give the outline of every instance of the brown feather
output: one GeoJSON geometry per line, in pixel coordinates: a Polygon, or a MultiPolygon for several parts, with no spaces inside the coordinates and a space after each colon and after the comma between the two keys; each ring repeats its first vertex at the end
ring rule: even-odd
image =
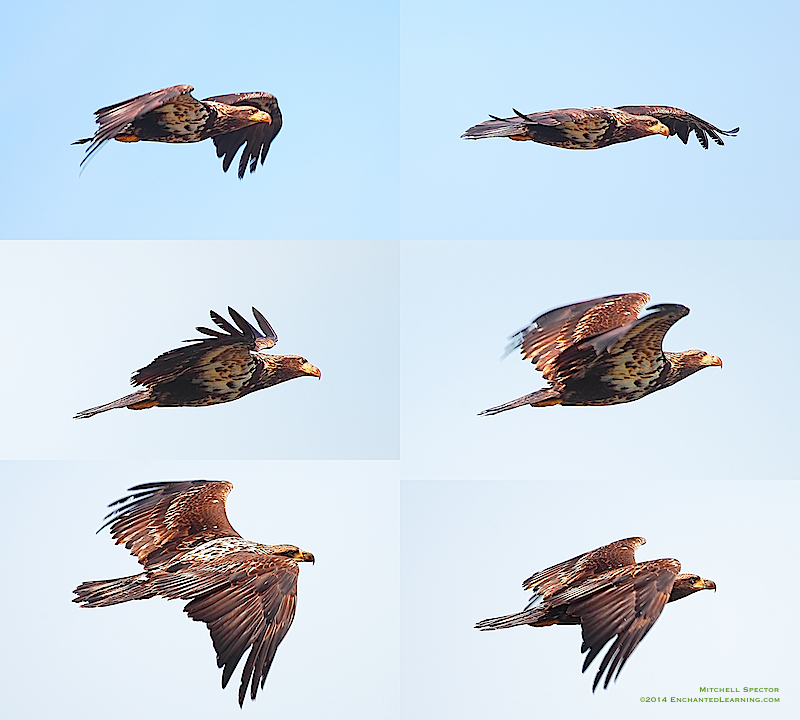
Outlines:
{"type": "Polygon", "coordinates": [[[608,405],[634,401],[669,386],[710,365],[722,366],[721,360],[702,351],[689,350],[678,353],[664,353],[662,346],[664,336],[673,324],[689,313],[689,308],[676,304],[652,305],[642,317],[637,316],[650,298],[644,292],[603,297],[555,309],[542,315],[512,338],[510,349],[520,348],[524,360],[531,360],[551,387],[484,411],[480,415],[491,415],[527,404],[537,407],[552,405],[608,405]]]}
{"type": "Polygon", "coordinates": [[[490,137],[506,137],[516,140],[527,140],[567,149],[596,149],[649,136],[654,134],[677,135],[685,145],[690,132],[694,132],[703,148],[707,150],[709,136],[719,145],[725,145],[720,135],[735,136],[740,128],[724,131],[694,115],[677,108],[666,106],[621,106],[616,108],[606,107],[570,108],[525,114],[514,109],[515,117],[503,118],[490,115],[491,119],[469,128],[461,137],[469,139],[480,139],[490,137]]]}
{"type": "Polygon", "coordinates": [[[109,140],[115,138],[122,141],[152,141],[172,143],[199,142],[213,137],[218,157],[223,157],[223,170],[227,171],[240,147],[245,145],[239,164],[238,178],[242,179],[249,162],[251,173],[255,171],[259,157],[263,164],[272,141],[281,129],[282,117],[276,98],[268,93],[244,93],[210,97],[200,101],[191,96],[193,88],[188,85],[179,85],[144,94],[98,110],[95,114],[99,126],[94,136],[76,141],[72,144],[89,144],[81,167],[109,140]]]}
{"type": "Polygon", "coordinates": [[[262,314],[253,308],[254,315],[265,335],[257,330],[230,306],[229,311],[238,328],[212,310],[210,314],[213,321],[222,331],[201,327],[196,329],[207,337],[186,341],[191,344],[162,353],[146,366],[135,372],[131,380],[131,384],[145,386],[145,390],[110,403],[80,412],[74,417],[83,418],[116,408],[142,409],[152,407],[198,407],[233,401],[251,393],[302,376],[322,377],[320,371],[298,355],[269,355],[264,353],[277,343],[277,335],[262,314]]]}
{"type": "Polygon", "coordinates": [[[239,705],[243,703],[248,685],[255,700],[259,684],[263,686],[278,647],[294,620],[299,561],[314,561],[313,556],[292,545],[263,545],[242,539],[229,523],[225,510],[225,501],[233,485],[225,481],[194,481],[148,483],[130,488],[131,493],[114,503],[103,527],[108,526],[116,543],[125,545],[146,569],[138,575],[110,580],[85,582],[76,588],[74,601],[86,607],[101,607],[131,600],[155,597],[190,600],[184,609],[191,619],[204,622],[209,628],[219,667],[223,669],[222,686],[226,686],[241,658],[249,651],[243,670],[239,691],[239,705]]]}
{"type": "Polygon", "coordinates": [[[680,575],[680,563],[673,559],[652,560],[636,563],[634,555],[636,548],[646,543],[644,538],[635,537],[618,541],[575,557],[536,573],[525,581],[523,588],[535,590],[535,594],[522,612],[481,621],[475,627],[481,630],[493,630],[525,625],[537,627],[559,624],[570,625],[581,624],[583,640],[581,652],[587,654],[583,664],[584,672],[607,645],[611,642],[600,664],[593,683],[593,692],[605,675],[603,687],[607,688],[612,676],[617,677],[632,653],[657,620],[667,602],[676,600],[703,589],[716,589],[715,583],[696,576],[680,575]]]}

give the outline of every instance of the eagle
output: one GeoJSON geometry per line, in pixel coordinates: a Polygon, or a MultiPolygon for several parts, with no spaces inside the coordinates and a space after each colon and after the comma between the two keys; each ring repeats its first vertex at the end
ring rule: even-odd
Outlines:
{"type": "Polygon", "coordinates": [[[223,171],[227,171],[240,147],[245,146],[239,162],[238,177],[242,179],[249,162],[251,173],[255,171],[259,157],[263,164],[272,141],[281,129],[282,117],[276,98],[271,94],[258,92],[231,94],[196,100],[191,94],[193,87],[189,85],[178,85],[147,93],[100,109],[95,112],[98,128],[93,137],[78,140],[71,144],[89,144],[81,166],[107,141],[113,138],[122,142],[153,141],[172,143],[188,143],[213,138],[218,157],[223,158],[223,171]]]}
{"type": "Polygon", "coordinates": [[[666,603],[675,601],[704,589],[717,589],[714,582],[694,574],[680,573],[681,566],[679,560],[667,559],[636,562],[634,556],[636,548],[646,543],[645,538],[635,537],[620,540],[568,560],[534,574],[523,583],[523,589],[535,591],[530,601],[523,612],[481,621],[475,627],[481,630],[493,630],[524,625],[539,627],[551,625],[581,625],[583,643],[580,651],[587,654],[583,666],[583,673],[607,644],[614,638],[600,665],[593,684],[593,693],[605,672],[604,690],[613,676],[618,677],[626,661],[659,617],[666,603]]]}
{"type": "Polygon", "coordinates": [[[706,367],[723,365],[721,359],[702,350],[688,350],[676,353],[663,351],[663,337],[674,323],[689,313],[689,308],[678,304],[652,305],[642,317],[637,317],[651,297],[644,293],[629,293],[603,297],[558,308],[543,314],[513,337],[506,354],[520,347],[524,360],[531,360],[551,386],[478,414],[491,415],[525,405],[540,407],[555,405],[610,405],[634,401],[671,385],[706,367]]]}
{"type": "Polygon", "coordinates": [[[256,308],[251,308],[263,335],[230,306],[228,310],[238,329],[212,309],[210,317],[222,331],[201,327],[195,328],[200,332],[211,337],[184,341],[191,344],[161,354],[147,366],[136,371],[131,380],[132,386],[140,385],[146,388],[109,403],[82,411],[75,415],[75,419],[87,418],[112,409],[123,408],[138,410],[153,407],[172,407],[203,406],[232,401],[251,393],[302,376],[321,377],[321,372],[304,358],[296,355],[270,355],[265,352],[278,342],[276,333],[266,319],[256,308]]]}
{"type": "Polygon", "coordinates": [[[251,700],[255,700],[259,685],[263,688],[277,649],[292,624],[296,609],[299,562],[314,562],[314,556],[292,545],[264,545],[243,539],[230,525],[225,510],[225,501],[234,485],[226,481],[194,480],[190,481],[145,483],[128,489],[131,494],[111,504],[112,510],[101,529],[108,526],[116,544],[124,544],[145,568],[137,575],[108,580],[84,582],[75,589],[73,601],[84,607],[92,608],[159,596],[169,599],[191,600],[183,609],[192,620],[204,622],[209,629],[222,673],[222,688],[226,687],[240,659],[250,650],[242,675],[238,698],[241,707],[249,684],[251,700]]]}
{"type": "Polygon", "coordinates": [[[571,108],[524,114],[514,109],[515,117],[501,118],[490,115],[491,119],[469,128],[461,137],[469,139],[478,139],[490,137],[505,137],[519,141],[531,141],[568,149],[595,149],[656,134],[666,136],[677,135],[686,145],[690,134],[694,132],[703,149],[709,149],[708,136],[719,146],[725,145],[720,135],[735,136],[740,128],[724,131],[694,115],[678,108],[663,106],[621,106],[614,108],[607,107],[571,108]]]}

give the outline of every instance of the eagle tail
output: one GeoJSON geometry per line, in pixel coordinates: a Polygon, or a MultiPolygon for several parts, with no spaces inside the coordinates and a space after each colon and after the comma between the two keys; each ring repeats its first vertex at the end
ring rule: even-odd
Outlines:
{"type": "MultiPolygon", "coordinates": [[[[118,408],[123,408],[128,407],[132,409],[141,409],[132,407],[133,405],[151,400],[150,389],[137,392],[103,405],[85,410],[78,413],[74,416],[74,419],[79,419],[91,417],[99,413],[118,408]]],[[[151,406],[151,404],[144,406],[147,407],[151,406]]]]}
{"type": "Polygon", "coordinates": [[[487,619],[479,622],[474,627],[480,630],[492,630],[508,628],[517,626],[530,624],[532,621],[530,611],[525,611],[510,615],[487,619]]]}
{"type": "Polygon", "coordinates": [[[495,118],[491,120],[483,122],[468,129],[462,136],[462,138],[473,139],[479,139],[493,137],[507,137],[525,135],[525,126],[518,121],[495,118]]]}
{"type": "Polygon", "coordinates": [[[142,573],[138,575],[108,580],[84,582],[73,591],[78,596],[72,600],[84,607],[101,607],[120,603],[132,600],[152,598],[158,594],[149,583],[148,573],[142,573]]]}
{"type": "Polygon", "coordinates": [[[489,415],[493,415],[508,410],[526,405],[530,405],[534,407],[540,407],[561,404],[561,399],[559,391],[551,388],[543,389],[496,407],[490,408],[479,413],[480,416],[489,415]]]}

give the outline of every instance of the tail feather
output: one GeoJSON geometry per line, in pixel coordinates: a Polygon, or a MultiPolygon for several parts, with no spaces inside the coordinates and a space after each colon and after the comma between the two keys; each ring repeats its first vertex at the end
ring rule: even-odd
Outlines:
{"type": "Polygon", "coordinates": [[[508,628],[517,626],[530,624],[533,620],[529,611],[524,611],[510,615],[487,619],[479,622],[474,627],[480,630],[492,630],[508,628]]]}
{"type": "Polygon", "coordinates": [[[138,575],[108,580],[84,582],[73,591],[78,596],[72,601],[80,604],[84,607],[99,607],[111,605],[133,600],[155,597],[157,593],[149,584],[149,578],[147,573],[142,573],[138,575]]]}
{"type": "Polygon", "coordinates": [[[129,395],[106,404],[85,410],[78,413],[74,416],[74,419],[81,419],[91,417],[99,413],[114,409],[129,407],[135,404],[147,401],[151,399],[151,394],[149,388],[129,395]]]}
{"type": "Polygon", "coordinates": [[[551,388],[543,389],[496,407],[490,408],[479,413],[480,416],[490,415],[494,415],[507,410],[527,405],[538,407],[561,404],[560,391],[551,388]]]}
{"type": "Polygon", "coordinates": [[[462,136],[462,138],[473,139],[478,139],[492,137],[507,137],[525,135],[525,125],[519,121],[507,120],[497,118],[483,122],[468,129],[462,136]]]}

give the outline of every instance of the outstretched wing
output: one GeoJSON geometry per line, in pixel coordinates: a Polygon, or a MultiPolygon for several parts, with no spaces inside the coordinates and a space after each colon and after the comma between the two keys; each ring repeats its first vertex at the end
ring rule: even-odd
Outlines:
{"type": "Polygon", "coordinates": [[[194,598],[184,609],[193,620],[202,621],[208,626],[217,655],[217,665],[223,669],[222,686],[226,686],[240,660],[249,648],[249,653],[243,669],[238,703],[242,705],[249,684],[251,698],[255,699],[259,684],[263,687],[278,646],[288,631],[295,615],[298,568],[296,563],[276,555],[263,555],[244,551],[228,554],[206,563],[195,563],[158,578],[159,593],[167,597],[194,598]]]}
{"type": "Polygon", "coordinates": [[[172,381],[181,375],[186,382],[215,383],[223,375],[238,382],[253,375],[257,363],[251,353],[272,348],[278,341],[277,335],[262,314],[254,307],[253,312],[263,334],[257,330],[230,306],[228,310],[237,327],[212,310],[209,316],[222,331],[197,326],[198,331],[210,337],[185,341],[193,344],[165,352],[132,376],[131,384],[152,387],[159,383],[172,381]]]}
{"type": "Polygon", "coordinates": [[[189,85],[177,85],[148,93],[100,109],[95,112],[96,122],[100,125],[92,139],[77,140],[74,144],[90,142],[81,165],[87,162],[92,155],[106,142],[121,132],[126,126],[153,111],[173,103],[177,102],[193,114],[207,113],[204,106],[189,94],[194,88],[189,85]]]}
{"type": "Polygon", "coordinates": [[[223,158],[223,170],[227,171],[240,147],[245,144],[239,163],[238,176],[242,180],[249,162],[251,173],[255,171],[259,158],[263,165],[271,143],[282,127],[282,117],[276,97],[268,93],[244,93],[210,97],[205,100],[237,106],[251,106],[270,114],[272,123],[257,123],[230,133],[215,136],[213,140],[216,147],[217,156],[223,158]]]}
{"type": "Polygon", "coordinates": [[[708,149],[708,135],[718,145],[723,147],[724,143],[720,135],[729,136],[734,136],[740,131],[738,127],[729,131],[725,131],[692,114],[678,108],[666,106],[621,106],[615,109],[624,111],[634,115],[644,115],[656,118],[668,128],[671,135],[677,135],[687,145],[689,134],[693,131],[704,149],[708,149]]]}
{"type": "Polygon", "coordinates": [[[129,488],[131,493],[108,506],[114,509],[106,516],[106,521],[100,529],[110,526],[111,534],[117,544],[124,544],[144,567],[159,564],[199,544],[218,537],[240,537],[228,521],[225,510],[225,501],[233,486],[229,481],[194,480],[192,481],[146,483],[129,488]]]}
{"type": "Polygon", "coordinates": [[[588,652],[583,665],[584,672],[611,639],[616,638],[606,653],[600,665],[593,684],[594,692],[605,672],[606,676],[603,687],[607,688],[612,676],[618,677],[626,661],[657,620],[669,598],[674,581],[680,570],[680,564],[677,560],[666,559],[639,563],[631,568],[624,568],[609,571],[602,586],[596,585],[604,578],[598,578],[591,593],[582,599],[569,603],[567,611],[570,615],[580,617],[583,640],[581,652],[588,652]]]}
{"type": "Polygon", "coordinates": [[[586,579],[609,570],[635,565],[635,550],[647,541],[640,537],[633,537],[614,542],[570,559],[534,574],[523,583],[523,588],[535,591],[534,601],[540,597],[548,598],[567,587],[581,583],[586,579]]]}
{"type": "Polygon", "coordinates": [[[585,339],[619,327],[636,319],[651,297],[646,293],[630,293],[603,297],[554,309],[536,318],[533,323],[513,336],[506,352],[521,348],[524,359],[532,361],[549,382],[556,379],[558,357],[569,347],[580,343],[585,339]]]}

